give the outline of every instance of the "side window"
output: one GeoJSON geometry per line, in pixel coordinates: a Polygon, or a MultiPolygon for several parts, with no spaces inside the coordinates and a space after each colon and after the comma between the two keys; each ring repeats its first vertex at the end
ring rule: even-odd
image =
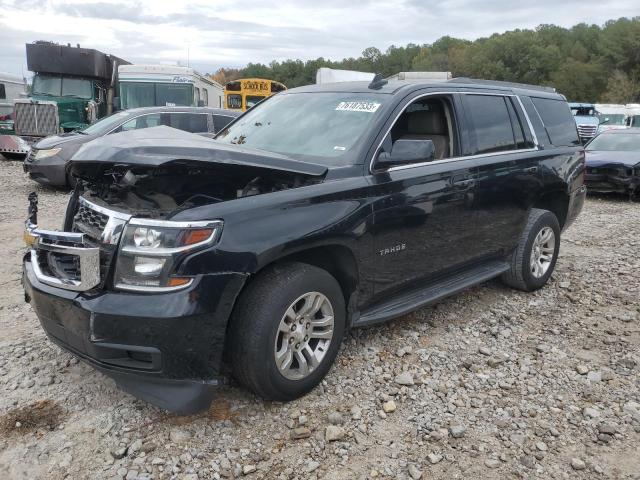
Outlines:
{"type": "Polygon", "coordinates": [[[198,87],[195,87],[194,92],[194,105],[196,105],[197,106],[200,99],[200,91],[198,87]]]}
{"type": "Polygon", "coordinates": [[[215,133],[217,133],[226,127],[234,118],[234,117],[227,116],[223,115],[213,115],[214,134],[215,133]]]}
{"type": "Polygon", "coordinates": [[[193,133],[202,133],[208,131],[207,114],[176,113],[169,114],[169,126],[174,128],[193,133]]]}
{"type": "Polygon", "coordinates": [[[204,103],[204,106],[208,106],[208,93],[207,89],[203,88],[202,91],[202,99],[204,103]]]}
{"type": "Polygon", "coordinates": [[[0,99],[6,99],[6,96],[5,85],[0,83],[0,99]]]}
{"type": "Polygon", "coordinates": [[[581,145],[577,130],[576,124],[568,104],[564,101],[544,98],[532,97],[531,99],[543,122],[551,142],[554,146],[572,146],[581,145]]]}
{"type": "Polygon", "coordinates": [[[525,123],[523,113],[520,107],[515,102],[513,97],[506,97],[505,99],[511,120],[516,146],[519,149],[531,148],[535,147],[528,124],[525,123]]]}
{"type": "Polygon", "coordinates": [[[466,114],[470,120],[476,139],[476,145],[475,154],[480,154],[512,150],[517,149],[511,119],[505,97],[496,95],[470,95],[463,95],[466,114]]]}
{"type": "Polygon", "coordinates": [[[430,140],[434,143],[436,160],[447,158],[454,156],[456,141],[453,126],[454,121],[450,99],[443,97],[429,97],[419,99],[408,105],[391,129],[390,133],[384,140],[382,146],[383,151],[389,152],[393,147],[393,143],[400,139],[413,140],[430,140]]]}
{"type": "Polygon", "coordinates": [[[146,128],[153,127],[157,126],[161,124],[160,119],[160,114],[152,114],[148,115],[144,115],[130,120],[122,124],[118,131],[125,131],[141,129],[146,128]]]}
{"type": "Polygon", "coordinates": [[[520,98],[531,123],[536,134],[539,145],[543,146],[551,144],[546,130],[541,119],[530,98],[525,96],[520,97],[520,98]]]}

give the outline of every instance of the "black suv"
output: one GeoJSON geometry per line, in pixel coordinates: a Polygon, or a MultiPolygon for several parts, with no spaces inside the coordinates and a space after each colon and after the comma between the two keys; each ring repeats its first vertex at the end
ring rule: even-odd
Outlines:
{"type": "Polygon", "coordinates": [[[347,329],[386,321],[496,276],[509,286],[528,292],[542,287],[552,274],[559,251],[561,232],[578,216],[584,201],[584,154],[566,98],[549,89],[459,78],[445,83],[413,84],[379,81],[302,87],[283,92],[264,101],[231,123],[213,140],[161,127],[103,137],[82,147],[70,162],[71,172],[78,180],[68,205],[63,232],[40,231],[36,225],[37,198],[32,196],[26,238],[31,247],[24,259],[23,282],[27,296],[51,340],[113,377],[123,389],[165,408],[185,412],[206,408],[228,365],[237,381],[266,399],[287,401],[311,391],[329,371],[347,329]]]}

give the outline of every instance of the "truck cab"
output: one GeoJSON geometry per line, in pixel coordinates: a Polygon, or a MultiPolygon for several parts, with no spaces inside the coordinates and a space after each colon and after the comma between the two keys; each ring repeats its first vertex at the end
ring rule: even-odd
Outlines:
{"type": "MultiPolygon", "coordinates": [[[[26,46],[27,67],[34,75],[30,97],[15,100],[12,114],[14,122],[15,143],[20,146],[14,153],[27,154],[31,144],[45,137],[84,128],[99,119],[111,114],[114,110],[113,100],[117,93],[117,66],[127,62],[115,56],[105,54],[96,50],[39,41],[26,46]]],[[[8,143],[6,139],[0,139],[0,153],[4,144],[8,143]]]]}
{"type": "Polygon", "coordinates": [[[587,142],[597,134],[600,121],[597,115],[597,111],[594,104],[586,103],[568,103],[575,120],[580,138],[583,144],[587,142]]]}

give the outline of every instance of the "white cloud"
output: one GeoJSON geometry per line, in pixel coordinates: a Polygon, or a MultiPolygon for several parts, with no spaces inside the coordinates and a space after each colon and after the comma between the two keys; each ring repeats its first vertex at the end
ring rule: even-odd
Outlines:
{"type": "Polygon", "coordinates": [[[568,27],[580,22],[600,24],[609,19],[640,15],[640,3],[635,0],[569,0],[562,2],[549,0],[520,4],[504,0],[442,0],[435,2],[420,0],[383,1],[371,0],[349,3],[336,0],[292,0],[252,2],[197,0],[176,1],[158,0],[123,1],[119,0],[0,0],[0,71],[19,73],[25,69],[24,44],[37,40],[50,40],[93,48],[139,63],[187,63],[187,55],[191,64],[204,71],[213,71],[222,66],[242,66],[250,62],[266,63],[287,58],[310,59],[320,57],[335,59],[359,55],[364,48],[372,45],[384,50],[391,44],[430,43],[444,35],[472,39],[516,28],[532,28],[545,22],[568,27]]]}

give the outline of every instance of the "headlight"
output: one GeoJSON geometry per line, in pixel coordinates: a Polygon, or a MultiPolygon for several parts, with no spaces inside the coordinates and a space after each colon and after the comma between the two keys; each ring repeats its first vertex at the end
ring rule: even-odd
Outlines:
{"type": "Polygon", "coordinates": [[[61,148],[55,148],[51,149],[45,149],[37,150],[35,156],[35,160],[39,160],[53,156],[57,154],[61,151],[61,148]]]}
{"type": "Polygon", "coordinates": [[[121,240],[118,255],[115,274],[115,284],[117,289],[137,291],[161,291],[176,290],[190,285],[193,280],[191,277],[183,277],[173,276],[175,264],[181,254],[213,245],[220,238],[223,222],[219,220],[199,222],[184,222],[158,221],[132,218],[128,223],[121,240]]]}

